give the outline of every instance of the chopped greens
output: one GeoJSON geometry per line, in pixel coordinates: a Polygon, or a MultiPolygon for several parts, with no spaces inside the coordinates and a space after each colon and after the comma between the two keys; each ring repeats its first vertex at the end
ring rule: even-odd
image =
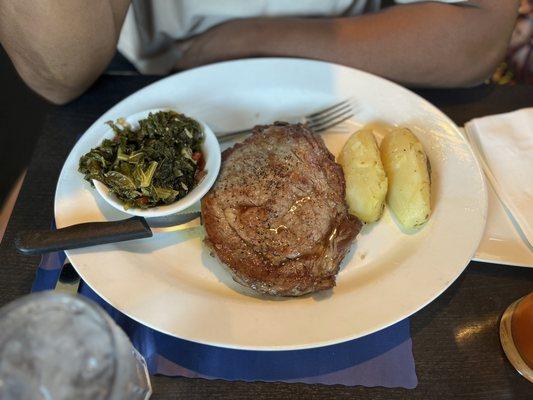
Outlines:
{"type": "Polygon", "coordinates": [[[134,130],[122,119],[108,123],[116,133],[113,140],[106,139],[99,145],[80,158],[79,170],[91,184],[93,179],[102,182],[124,203],[124,208],[138,207],[143,209],[173,202],[185,196],[194,186],[200,178],[203,168],[203,157],[201,151],[203,136],[201,125],[195,120],[174,111],[163,111],[151,114],[139,122],[139,128],[134,130]]]}

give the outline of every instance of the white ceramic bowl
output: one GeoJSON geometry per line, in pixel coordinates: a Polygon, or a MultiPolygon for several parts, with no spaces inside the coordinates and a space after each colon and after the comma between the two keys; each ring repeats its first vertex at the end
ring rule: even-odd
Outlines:
{"type": "MultiPolygon", "coordinates": [[[[184,197],[170,204],[148,208],[149,209],[132,208],[125,210],[123,202],[110,192],[109,188],[99,181],[93,180],[96,189],[101,196],[112,206],[118,210],[133,215],[148,218],[166,216],[180,212],[197,202],[205,195],[214,183],[218,175],[221,162],[221,154],[219,144],[215,135],[208,125],[194,117],[202,126],[204,137],[201,148],[205,161],[205,168],[206,174],[200,182],[184,197]]],[[[138,121],[147,117],[151,112],[168,111],[168,109],[151,109],[134,114],[124,118],[135,130],[139,127],[138,121]]],[[[115,134],[110,126],[108,130],[102,139],[109,138],[113,138],[115,134]]]]}

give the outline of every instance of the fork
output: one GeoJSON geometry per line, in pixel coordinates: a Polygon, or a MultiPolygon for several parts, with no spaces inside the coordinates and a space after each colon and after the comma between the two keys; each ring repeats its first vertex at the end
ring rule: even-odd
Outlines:
{"type": "MultiPolygon", "coordinates": [[[[323,109],[295,119],[304,124],[317,134],[331,128],[345,121],[354,116],[354,113],[351,99],[346,99],[342,101],[323,109]]],[[[229,132],[225,132],[215,133],[220,143],[223,143],[243,135],[252,133],[252,127],[244,130],[229,132]]]]}

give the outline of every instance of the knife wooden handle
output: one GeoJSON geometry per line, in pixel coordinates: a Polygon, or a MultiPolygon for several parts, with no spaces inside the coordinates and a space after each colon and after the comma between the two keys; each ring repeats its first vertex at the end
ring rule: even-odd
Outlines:
{"type": "Polygon", "coordinates": [[[94,222],[78,224],[55,230],[21,232],[15,239],[15,246],[22,253],[28,255],[33,255],[62,250],[72,249],[125,241],[136,239],[151,237],[152,232],[148,224],[144,218],[136,216],[128,219],[108,222],[94,222]]]}

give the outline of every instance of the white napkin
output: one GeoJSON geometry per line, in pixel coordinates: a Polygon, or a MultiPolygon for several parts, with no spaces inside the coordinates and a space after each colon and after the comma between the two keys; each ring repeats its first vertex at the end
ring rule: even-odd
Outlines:
{"type": "Polygon", "coordinates": [[[510,212],[531,246],[533,243],[533,121],[533,108],[527,108],[517,111],[474,119],[465,125],[465,130],[469,140],[484,170],[486,176],[500,199],[510,212]]]}

